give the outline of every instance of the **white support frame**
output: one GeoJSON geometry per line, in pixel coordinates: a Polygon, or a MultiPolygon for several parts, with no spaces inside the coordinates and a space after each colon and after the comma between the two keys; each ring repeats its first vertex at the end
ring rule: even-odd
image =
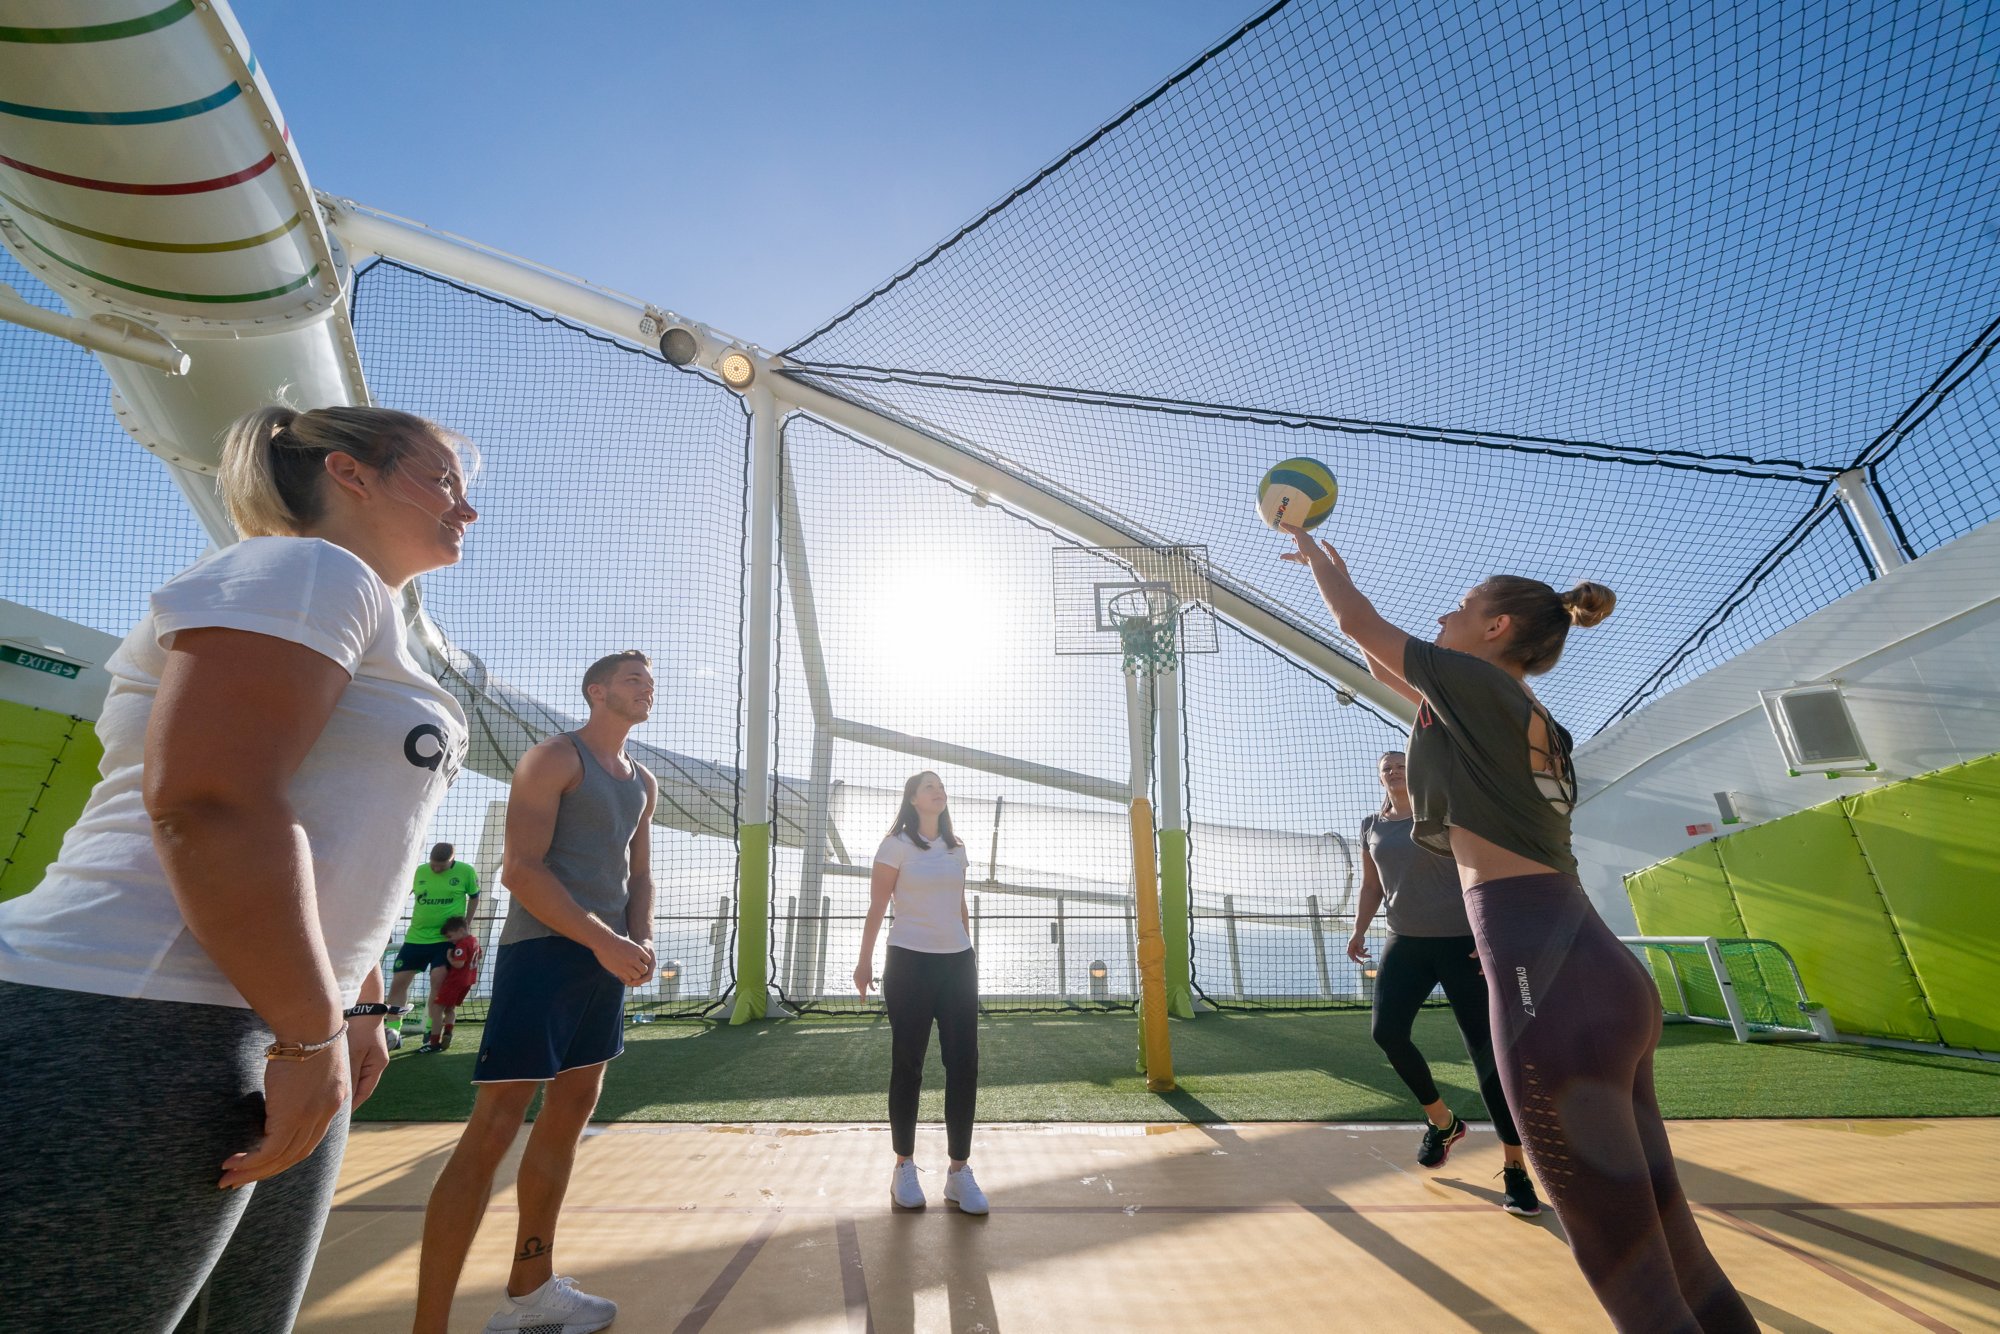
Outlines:
{"type": "Polygon", "coordinates": [[[1860,533],[1874,565],[1873,577],[1880,578],[1888,571],[1906,565],[1908,561],[1867,483],[1865,471],[1852,468],[1837,475],[1835,481],[1836,495],[1860,533]]]}
{"type": "MultiPolygon", "coordinates": [[[[783,404],[866,439],[1095,546],[1158,545],[1157,539],[1131,530],[1005,468],[933,428],[921,429],[850,396],[834,394],[785,375],[790,363],[754,347],[736,343],[707,326],[681,320],[706,346],[735,345],[751,359],[757,375],[750,393],[763,389],[783,404]]],[[[352,252],[385,256],[513,298],[639,345],[651,346],[664,318],[678,319],[661,308],[454,236],[323,194],[319,197],[335,231],[352,252]]],[[[1322,638],[1256,600],[1218,583],[1213,590],[1214,610],[1402,722],[1412,722],[1415,708],[1322,638]]]]}

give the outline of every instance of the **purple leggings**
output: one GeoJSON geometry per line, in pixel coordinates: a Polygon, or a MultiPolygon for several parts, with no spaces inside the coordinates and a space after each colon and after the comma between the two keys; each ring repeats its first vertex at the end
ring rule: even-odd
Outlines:
{"type": "Polygon", "coordinates": [[[1618,1330],[1684,1334],[1755,1334],[1757,1323],[1703,1241],[1680,1183],[1653,1089],[1652,1055],[1661,1031],[1661,1009],[1652,977],[1602,921],[1575,877],[1551,873],[1485,882],[1466,890],[1466,903],[1488,986],[1494,1049],[1500,1078],[1536,1174],[1563,1225],[1579,1267],[1618,1330]]]}

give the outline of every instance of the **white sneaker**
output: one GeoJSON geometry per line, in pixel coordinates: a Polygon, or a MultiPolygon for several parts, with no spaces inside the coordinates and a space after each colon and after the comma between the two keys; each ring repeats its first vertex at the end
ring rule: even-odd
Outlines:
{"type": "Polygon", "coordinates": [[[594,1334],[610,1325],[616,1317],[618,1307],[610,1300],[584,1293],[569,1276],[556,1276],[523,1298],[506,1297],[504,1306],[486,1323],[483,1334],[515,1334],[531,1330],[536,1334],[594,1334]]]}
{"type": "Polygon", "coordinates": [[[926,1207],[926,1200],[918,1176],[918,1170],[913,1160],[898,1162],[893,1172],[891,1194],[892,1202],[896,1207],[912,1210],[919,1210],[926,1207]]]}
{"type": "Polygon", "coordinates": [[[948,1172],[943,1191],[944,1198],[961,1212],[974,1215],[986,1215],[989,1210],[988,1201],[968,1166],[948,1172]]]}

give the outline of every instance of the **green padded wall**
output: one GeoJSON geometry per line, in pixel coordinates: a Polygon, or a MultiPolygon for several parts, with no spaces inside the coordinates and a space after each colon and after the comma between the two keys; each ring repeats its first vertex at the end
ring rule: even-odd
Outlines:
{"type": "Polygon", "coordinates": [[[1872,866],[1945,1042],[1979,1050],[2000,1050],[2000,882],[2000,756],[1993,756],[1852,797],[1845,802],[1849,819],[1872,866]]]}
{"type": "Polygon", "coordinates": [[[1777,940],[1794,956],[1810,998],[1823,1004],[1841,1031],[1934,1043],[1941,1040],[1878,889],[1839,802],[1831,802],[1744,830],[1716,842],[1747,935],[1777,940]]]}
{"type": "MultiPolygon", "coordinates": [[[[1680,855],[1633,873],[1624,879],[1640,934],[1739,937],[1746,934],[1720,861],[1717,843],[1710,840],[1680,855]]],[[[1689,1014],[1718,1020],[1727,1016],[1712,970],[1704,964],[1693,966],[1681,963],[1678,993],[1666,952],[1648,949],[1643,956],[1667,1002],[1684,995],[1689,1014]]]]}
{"type": "Polygon", "coordinates": [[[0,699],[0,901],[32,890],[58,851],[64,835],[78,817],[97,778],[102,751],[91,722],[0,699]]]}

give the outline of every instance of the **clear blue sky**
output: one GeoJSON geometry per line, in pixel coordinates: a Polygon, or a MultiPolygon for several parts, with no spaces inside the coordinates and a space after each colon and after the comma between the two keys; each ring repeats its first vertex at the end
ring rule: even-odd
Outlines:
{"type": "Polygon", "coordinates": [[[976,0],[779,1],[754,5],[670,4],[389,3],[383,0],[327,5],[248,0],[236,10],[277,93],[314,184],[653,300],[742,337],[779,348],[864,294],[1238,25],[1252,10],[1243,0],[976,0]]]}

